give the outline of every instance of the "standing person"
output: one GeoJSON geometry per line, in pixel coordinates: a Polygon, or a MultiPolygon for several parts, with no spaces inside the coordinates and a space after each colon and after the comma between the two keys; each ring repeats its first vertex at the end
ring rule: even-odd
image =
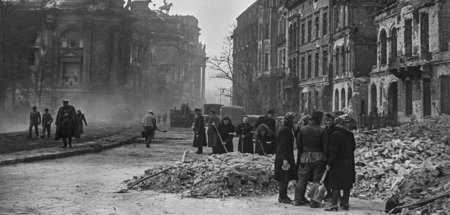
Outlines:
{"type": "Polygon", "coordinates": [[[76,112],[74,107],[70,105],[69,106],[69,101],[65,100],[63,102],[63,106],[59,108],[55,124],[57,125],[55,136],[55,140],[57,140],[61,138],[63,139],[63,144],[62,148],[66,148],[67,146],[67,140],[69,144],[70,149],[71,147],[72,149],[72,137],[79,138],[80,138],[80,135],[78,131],[78,127],[77,122],[78,122],[76,112]]]}
{"type": "MultiPolygon", "coordinates": [[[[255,124],[255,128],[257,128],[260,124],[264,124],[268,126],[271,130],[270,132],[276,134],[276,120],[274,119],[275,117],[275,110],[271,109],[269,110],[268,110],[266,115],[264,116],[259,117],[256,123],[255,124]]],[[[274,141],[272,141],[270,150],[269,150],[265,153],[270,154],[274,154],[276,150],[276,140],[275,138],[274,141]]]]}
{"type": "Polygon", "coordinates": [[[152,140],[155,134],[155,132],[157,128],[156,123],[156,119],[152,110],[148,110],[148,113],[143,117],[142,121],[142,125],[144,129],[145,133],[145,139],[146,147],[149,148],[152,140]]]}
{"type": "Polygon", "coordinates": [[[50,115],[49,110],[50,109],[46,108],[43,110],[45,111],[43,115],[42,116],[42,125],[43,129],[41,138],[42,137],[43,138],[45,137],[45,133],[47,133],[47,137],[50,138],[51,132],[51,123],[53,122],[53,118],[51,114],[50,115]]]}
{"type": "Polygon", "coordinates": [[[334,118],[331,114],[327,114],[325,120],[325,121],[329,135],[329,139],[327,167],[325,168],[329,169],[328,179],[326,183],[328,189],[332,190],[331,206],[325,209],[327,211],[338,211],[338,200],[342,189],[343,195],[341,199],[340,208],[344,210],[349,210],[349,205],[350,191],[355,181],[355,160],[354,156],[355,144],[354,134],[342,127],[343,123],[342,118],[334,118]]]}
{"type": "Polygon", "coordinates": [[[242,153],[253,153],[253,142],[252,138],[253,126],[249,123],[249,119],[248,116],[243,116],[242,119],[242,123],[239,124],[236,129],[236,133],[240,136],[239,137],[238,151],[242,153]]]}
{"type": "Polygon", "coordinates": [[[80,135],[84,133],[83,126],[83,121],[84,123],[87,128],[87,123],[85,117],[85,115],[80,111],[82,110],[77,110],[77,116],[78,130],[80,134],[80,135]]]}
{"type": "Polygon", "coordinates": [[[275,158],[275,168],[274,179],[278,181],[279,187],[279,195],[278,199],[279,203],[291,204],[292,200],[288,197],[287,193],[288,185],[290,180],[297,180],[297,169],[295,164],[294,155],[294,144],[295,140],[294,131],[294,127],[293,122],[295,118],[295,114],[291,112],[287,112],[284,117],[284,125],[280,129],[277,135],[277,148],[275,158]]]}
{"type": "Polygon", "coordinates": [[[162,116],[162,121],[164,124],[165,125],[167,121],[167,112],[164,112],[162,116]]]}
{"type": "Polygon", "coordinates": [[[157,116],[157,123],[160,124],[161,122],[161,117],[162,117],[160,113],[158,113],[157,116]]]}
{"type": "Polygon", "coordinates": [[[30,113],[29,133],[29,138],[31,139],[33,138],[32,134],[33,126],[35,131],[36,137],[37,138],[39,138],[39,134],[38,129],[39,124],[41,124],[41,116],[40,112],[37,111],[37,107],[33,105],[32,110],[30,113]]]}
{"type": "Polygon", "coordinates": [[[260,124],[255,130],[254,134],[255,140],[255,152],[260,155],[264,155],[270,152],[273,143],[275,139],[275,133],[265,124],[260,124]]]}
{"type": "Polygon", "coordinates": [[[206,140],[206,136],[204,122],[204,117],[203,117],[201,109],[196,108],[195,111],[196,116],[195,117],[194,126],[193,131],[194,129],[194,139],[193,146],[198,148],[197,152],[195,153],[199,154],[202,154],[203,152],[203,146],[205,146],[207,145],[206,140]]]}
{"type": "MultiPolygon", "coordinates": [[[[326,157],[325,148],[328,140],[325,130],[320,126],[323,113],[316,110],[312,115],[310,123],[303,127],[301,127],[298,135],[297,142],[299,160],[298,167],[298,173],[299,179],[296,187],[294,205],[297,206],[304,205],[308,203],[305,198],[305,194],[307,183],[312,177],[313,183],[319,183],[326,167],[326,157]]],[[[310,205],[311,208],[316,208],[320,207],[320,203],[315,201],[311,200],[310,205]]]]}
{"type": "Polygon", "coordinates": [[[214,153],[215,146],[216,144],[220,144],[220,142],[217,142],[217,138],[218,139],[216,130],[218,125],[220,124],[220,119],[216,114],[216,113],[214,109],[210,109],[208,118],[207,123],[208,147],[212,147],[214,153]]]}
{"type": "Polygon", "coordinates": [[[235,130],[230,117],[227,116],[223,118],[221,122],[217,128],[218,132],[217,140],[215,146],[213,146],[213,153],[216,154],[222,154],[227,152],[224,148],[225,147],[226,148],[228,152],[233,152],[233,134],[235,130]],[[219,141],[223,141],[222,143],[219,141]]]}

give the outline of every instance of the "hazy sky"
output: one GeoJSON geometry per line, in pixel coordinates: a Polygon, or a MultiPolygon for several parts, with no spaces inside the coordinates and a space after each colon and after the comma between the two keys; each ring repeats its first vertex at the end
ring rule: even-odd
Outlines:
{"type": "MultiPolygon", "coordinates": [[[[231,29],[231,25],[236,22],[236,17],[252,4],[256,0],[167,0],[168,3],[173,3],[173,6],[170,11],[170,14],[193,15],[199,20],[199,25],[202,30],[200,38],[201,42],[206,44],[206,51],[208,56],[214,56],[220,54],[225,37],[231,29]]],[[[217,79],[209,79],[208,76],[206,85],[207,89],[214,90],[227,85],[227,84],[222,81],[218,81],[217,79]]],[[[156,4],[156,8],[164,4],[162,0],[154,0],[150,5],[153,10],[153,4],[156,4]]],[[[209,75],[213,71],[208,71],[209,75]]]]}

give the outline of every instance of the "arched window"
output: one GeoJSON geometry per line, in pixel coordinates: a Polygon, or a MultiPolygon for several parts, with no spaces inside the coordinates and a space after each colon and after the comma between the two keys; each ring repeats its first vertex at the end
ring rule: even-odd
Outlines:
{"type": "Polygon", "coordinates": [[[384,97],[383,93],[384,89],[383,91],[383,84],[380,84],[379,91],[379,96],[380,94],[379,99],[379,104],[382,105],[383,105],[383,95],[384,97]]]}
{"type": "Polygon", "coordinates": [[[345,74],[346,74],[346,52],[345,47],[344,45],[341,49],[341,57],[342,55],[341,59],[342,63],[341,61],[342,65],[342,73],[345,74]]]}
{"type": "Polygon", "coordinates": [[[347,108],[346,107],[346,100],[345,98],[346,96],[344,87],[341,91],[341,109],[347,108]]]}
{"type": "Polygon", "coordinates": [[[395,61],[397,57],[397,31],[395,27],[392,28],[391,37],[391,49],[390,53],[391,51],[390,57],[391,55],[390,59],[391,61],[395,61]]]}
{"type": "Polygon", "coordinates": [[[383,29],[382,28],[380,35],[380,48],[381,64],[386,64],[387,60],[387,35],[385,30],[383,29]]]}
{"type": "Polygon", "coordinates": [[[347,97],[348,103],[351,103],[351,100],[353,96],[352,88],[350,87],[348,90],[348,96],[347,97]]]}
{"type": "Polygon", "coordinates": [[[337,88],[335,91],[335,106],[334,110],[335,109],[334,111],[339,111],[339,91],[337,88]]]}
{"type": "Polygon", "coordinates": [[[336,48],[335,53],[335,73],[337,76],[340,72],[339,70],[340,68],[340,60],[339,62],[340,55],[339,48],[336,48]]]}

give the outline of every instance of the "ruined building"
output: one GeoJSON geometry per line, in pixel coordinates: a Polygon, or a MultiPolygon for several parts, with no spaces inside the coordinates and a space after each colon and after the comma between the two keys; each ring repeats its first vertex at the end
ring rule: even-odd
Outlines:
{"type": "Polygon", "coordinates": [[[450,2],[435,0],[390,0],[376,16],[378,47],[378,54],[377,63],[373,68],[370,75],[369,98],[369,105],[372,110],[395,119],[401,122],[409,121],[411,117],[418,118],[443,114],[450,114],[450,53],[449,49],[450,43],[450,2]]]}
{"type": "Polygon", "coordinates": [[[31,70],[39,69],[49,74],[43,82],[41,98],[37,98],[31,88],[14,94],[22,93],[32,103],[45,107],[57,108],[63,99],[67,99],[78,108],[84,109],[91,115],[96,115],[98,119],[109,119],[113,112],[128,108],[138,113],[150,108],[160,112],[183,103],[198,104],[204,102],[205,48],[198,40],[200,32],[197,19],[191,16],[173,16],[157,11],[153,11],[148,8],[149,0],[136,0],[125,8],[123,0],[25,0],[16,2],[22,12],[34,11],[44,13],[44,18],[35,26],[36,32],[34,57],[30,65],[31,70]]]}

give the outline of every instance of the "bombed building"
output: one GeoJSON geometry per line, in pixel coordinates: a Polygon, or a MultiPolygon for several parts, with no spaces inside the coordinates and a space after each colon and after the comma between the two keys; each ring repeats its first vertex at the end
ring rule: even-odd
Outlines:
{"type": "Polygon", "coordinates": [[[197,19],[192,16],[178,16],[168,15],[168,10],[164,11],[150,10],[148,0],[130,1],[124,8],[124,0],[26,0],[24,1],[15,1],[16,13],[39,13],[41,18],[35,21],[33,28],[35,35],[30,46],[30,53],[26,59],[30,75],[23,78],[29,79],[29,84],[21,88],[9,88],[2,98],[3,107],[9,108],[21,102],[42,107],[58,108],[62,99],[67,99],[78,108],[87,110],[101,120],[111,118],[111,114],[128,108],[136,112],[141,112],[149,108],[159,111],[167,110],[182,103],[198,104],[204,101],[205,47],[199,41],[200,30],[197,19]]]}

